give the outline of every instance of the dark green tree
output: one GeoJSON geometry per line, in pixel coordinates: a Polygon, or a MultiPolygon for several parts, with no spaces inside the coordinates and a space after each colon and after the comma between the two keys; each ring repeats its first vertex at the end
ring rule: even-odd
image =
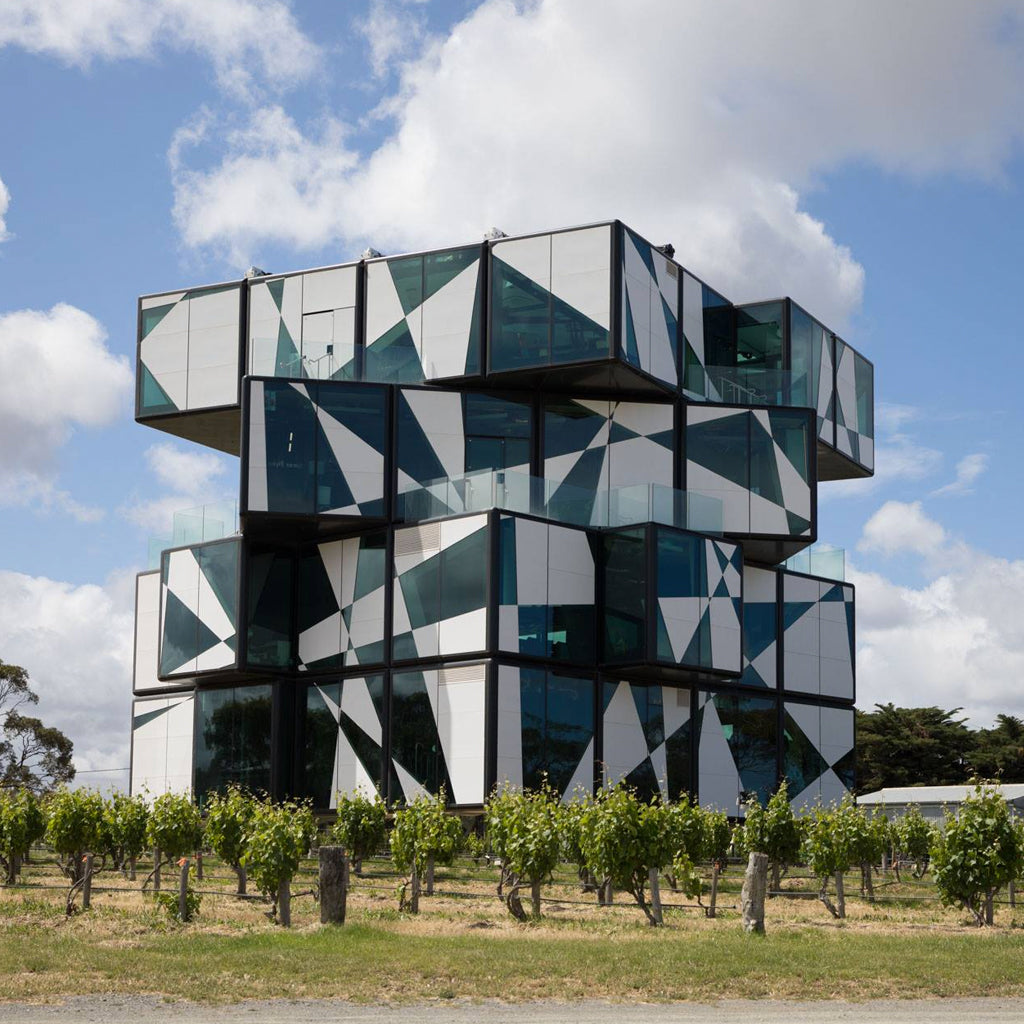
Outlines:
{"type": "Polygon", "coordinates": [[[996,716],[994,728],[977,730],[973,735],[974,744],[970,756],[972,766],[979,776],[998,780],[1004,783],[1024,783],[1024,721],[1012,715],[1001,714],[996,716]]]}
{"type": "Polygon", "coordinates": [[[857,712],[857,792],[864,793],[887,787],[960,784],[966,782],[971,773],[970,760],[974,736],[958,715],[961,709],[944,710],[937,707],[899,708],[889,704],[876,704],[873,712],[857,712]]]}
{"type": "Polygon", "coordinates": [[[72,780],[76,774],[72,759],[73,743],[60,729],[44,725],[41,719],[22,714],[21,709],[38,703],[38,695],[31,689],[27,671],[19,666],[8,664],[0,660],[0,788],[11,790],[26,788],[37,794],[49,791],[72,780]]]}

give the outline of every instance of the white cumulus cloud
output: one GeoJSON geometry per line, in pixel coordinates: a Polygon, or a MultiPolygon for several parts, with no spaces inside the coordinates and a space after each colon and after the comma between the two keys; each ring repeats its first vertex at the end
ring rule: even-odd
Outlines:
{"type": "MultiPolygon", "coordinates": [[[[330,244],[352,251],[369,241],[385,251],[471,240],[492,224],[514,233],[619,216],[658,243],[672,241],[680,260],[738,301],[786,291],[837,327],[859,303],[865,274],[850,252],[802,207],[801,197],[824,173],[850,160],[866,161],[898,173],[953,172],[995,178],[1022,132],[1016,101],[1024,81],[1019,4],[907,0],[899,5],[801,2],[681,4],[671,0],[536,0],[530,3],[485,0],[443,38],[425,37],[416,56],[403,60],[398,89],[377,108],[386,136],[371,152],[361,152],[352,128],[330,118],[303,125],[276,106],[256,110],[243,128],[219,125],[223,151],[207,163],[180,143],[175,149],[175,219],[187,245],[225,251],[240,266],[259,259],[259,246],[274,241],[312,250],[330,244]]],[[[393,60],[386,40],[370,38],[370,60],[393,60]]]]}
{"type": "Polygon", "coordinates": [[[129,762],[132,649],[133,641],[133,574],[115,573],[103,587],[93,584],[78,585],[0,569],[0,654],[4,661],[24,666],[41,701],[32,712],[48,724],[61,728],[75,742],[74,763],[83,774],[79,780],[88,784],[127,783],[127,774],[91,774],[94,769],[126,768],[129,762]]]}
{"type": "Polygon", "coordinates": [[[902,585],[886,578],[881,572],[864,572],[852,566],[847,578],[857,586],[857,704],[864,709],[890,701],[900,706],[963,707],[976,726],[989,726],[999,712],[1024,716],[1024,699],[1019,682],[1024,672],[1024,621],[1018,612],[1024,603],[1024,561],[994,557],[952,536],[917,504],[886,503],[866,524],[861,547],[890,557],[904,552],[916,556],[924,581],[920,586],[902,585]]]}
{"type": "Polygon", "coordinates": [[[92,61],[152,57],[164,50],[185,50],[198,53],[212,63],[220,86],[235,95],[248,95],[258,82],[280,87],[308,78],[320,65],[320,50],[299,28],[288,2],[281,0],[53,0],[0,0],[0,46],[13,45],[34,53],[50,55],[74,66],[88,67],[92,61]]]}
{"type": "Polygon", "coordinates": [[[126,359],[112,354],[106,345],[106,332],[99,322],[81,309],[61,303],[47,311],[21,310],[0,314],[0,505],[37,505],[60,508],[77,518],[86,520],[97,517],[97,511],[80,505],[55,485],[57,453],[77,427],[94,428],[108,425],[126,414],[133,378],[126,359]]]}
{"type": "Polygon", "coordinates": [[[119,514],[128,521],[159,536],[170,536],[175,513],[207,505],[218,505],[217,509],[209,509],[212,515],[225,515],[232,522],[226,532],[232,532],[237,494],[238,460],[211,450],[179,447],[175,442],[159,442],[149,447],[144,454],[148,467],[163,491],[159,496],[151,498],[136,497],[119,508],[119,514]]]}

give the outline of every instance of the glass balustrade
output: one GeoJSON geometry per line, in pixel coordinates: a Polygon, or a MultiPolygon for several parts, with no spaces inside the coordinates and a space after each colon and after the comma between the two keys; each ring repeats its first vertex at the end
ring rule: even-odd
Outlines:
{"type": "Polygon", "coordinates": [[[398,496],[398,515],[407,522],[499,508],[577,526],[616,527],[651,522],[709,533],[722,533],[722,502],[717,498],[697,492],[679,490],[661,485],[648,484],[594,491],[507,470],[483,470],[455,478],[443,478],[427,482],[398,496]]]}

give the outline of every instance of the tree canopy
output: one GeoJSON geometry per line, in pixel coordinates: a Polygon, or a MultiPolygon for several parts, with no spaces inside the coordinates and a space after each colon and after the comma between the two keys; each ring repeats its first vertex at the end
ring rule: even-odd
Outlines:
{"type": "Polygon", "coordinates": [[[857,712],[857,792],[864,793],[888,787],[965,784],[975,775],[1012,784],[1024,782],[1024,721],[1009,715],[999,715],[992,729],[971,730],[960,716],[961,708],[945,710],[937,707],[903,708],[888,704],[877,704],[872,712],[857,712]]]}
{"type": "Polygon", "coordinates": [[[28,789],[36,793],[46,792],[71,781],[76,774],[72,761],[73,743],[61,730],[44,724],[41,719],[23,713],[23,709],[38,704],[39,697],[30,687],[28,673],[21,667],[0,661],[0,789],[28,789]]]}

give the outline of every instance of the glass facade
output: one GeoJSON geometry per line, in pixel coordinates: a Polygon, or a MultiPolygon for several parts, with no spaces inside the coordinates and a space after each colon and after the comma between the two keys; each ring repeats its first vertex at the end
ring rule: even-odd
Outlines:
{"type": "Polygon", "coordinates": [[[295,559],[292,554],[260,546],[252,546],[248,552],[247,621],[246,663],[250,667],[288,669],[293,668],[294,658],[293,632],[294,588],[295,559]]]}
{"type": "Polygon", "coordinates": [[[368,795],[381,789],[384,765],[381,728],[385,715],[384,674],[377,673],[351,679],[311,684],[305,688],[305,700],[302,709],[302,795],[312,800],[314,808],[334,808],[338,794],[362,791],[368,795]]]}
{"type": "Polygon", "coordinates": [[[611,358],[610,310],[612,283],[610,226],[497,242],[492,249],[489,370],[498,372],[611,358]]]}
{"type": "MultiPolygon", "coordinates": [[[[453,792],[429,689],[437,693],[437,671],[410,670],[395,672],[392,676],[391,711],[391,759],[410,774],[415,781],[430,792],[437,793],[443,786],[448,795],[453,792]]],[[[400,798],[402,791],[397,779],[392,784],[392,799],[400,798]]]]}
{"type": "MultiPolygon", "coordinates": [[[[577,676],[536,668],[519,669],[521,709],[522,785],[526,788],[535,789],[546,783],[559,793],[566,792],[593,738],[595,729],[594,682],[590,677],[577,676]]],[[[591,763],[590,777],[583,785],[589,791],[592,785],[593,768],[591,763]]]]}
{"type": "Polygon", "coordinates": [[[254,793],[268,792],[271,784],[271,739],[272,689],[270,685],[251,685],[242,687],[198,691],[196,701],[195,757],[195,796],[201,802],[211,792],[223,792],[230,784],[236,784],[254,793]]]}
{"type": "Polygon", "coordinates": [[[364,380],[404,384],[480,373],[482,304],[480,293],[482,247],[474,246],[395,258],[367,264],[365,324],[364,380]]]}
{"type": "Polygon", "coordinates": [[[603,658],[606,662],[629,664],[643,660],[646,647],[647,581],[646,531],[642,529],[616,531],[605,534],[602,540],[604,584],[604,627],[602,631],[603,658]]]}
{"type": "Polygon", "coordinates": [[[387,396],[384,388],[334,382],[297,384],[281,380],[253,382],[250,400],[261,407],[250,410],[248,511],[284,515],[333,515],[382,516],[384,511],[384,453],[387,434],[387,396]]]}
{"type": "Polygon", "coordinates": [[[774,700],[721,694],[709,695],[705,693],[698,699],[702,707],[698,713],[699,745],[699,789],[701,803],[714,803],[730,813],[737,813],[740,801],[748,794],[764,804],[775,789],[778,778],[778,710],[774,700]],[[721,745],[721,738],[725,739],[725,749],[721,745]]]}
{"type": "MultiPolygon", "coordinates": [[[[767,795],[780,772],[805,794],[823,797],[851,779],[855,636],[852,586],[782,568],[816,539],[817,479],[869,474],[874,458],[873,367],[790,299],[737,306],[686,272],[659,248],[617,222],[243,281],[141,299],[139,309],[139,416],[155,425],[244,457],[238,518],[189,515],[191,535],[165,551],[137,611],[145,669],[135,686],[193,700],[195,729],[171,738],[194,753],[194,790],[199,798],[234,781],[332,807],[339,792],[380,792],[393,802],[444,789],[455,806],[477,809],[494,780],[532,788],[545,780],[562,793],[625,780],[646,798],[673,798],[695,789],[703,801],[736,813],[741,794],[767,795]]],[[[152,756],[144,777],[180,777],[152,756]]]]}

